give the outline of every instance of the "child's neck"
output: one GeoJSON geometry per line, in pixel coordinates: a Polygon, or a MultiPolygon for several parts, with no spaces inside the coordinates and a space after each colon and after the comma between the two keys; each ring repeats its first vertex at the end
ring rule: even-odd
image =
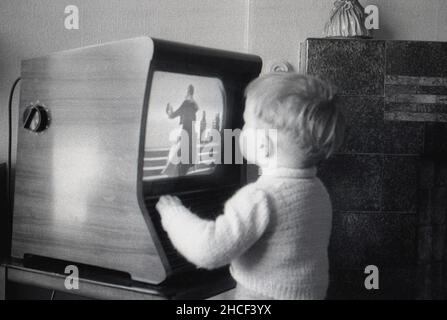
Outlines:
{"type": "Polygon", "coordinates": [[[278,161],[274,164],[271,163],[267,164],[259,165],[260,171],[259,173],[261,174],[270,172],[271,173],[280,168],[283,169],[291,169],[300,170],[309,169],[313,168],[313,166],[309,166],[304,164],[304,162],[290,159],[290,160],[285,161],[287,160],[283,159],[280,162],[278,158],[278,161]]]}
{"type": "MultiPolygon", "coordinates": [[[[293,169],[304,169],[310,167],[299,157],[281,157],[281,159],[276,159],[276,167],[286,168],[293,169]]],[[[272,168],[273,166],[271,165],[269,166],[266,167],[272,168]]]]}

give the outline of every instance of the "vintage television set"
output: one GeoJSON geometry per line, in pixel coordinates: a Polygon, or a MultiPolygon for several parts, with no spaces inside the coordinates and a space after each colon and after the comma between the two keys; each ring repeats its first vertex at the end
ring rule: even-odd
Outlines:
{"type": "MultiPolygon", "coordinates": [[[[13,219],[12,256],[26,261],[38,258],[68,262],[127,274],[132,280],[152,284],[159,284],[176,275],[196,270],[173,248],[162,227],[155,205],[160,195],[174,194],[180,197],[185,205],[204,218],[213,218],[221,212],[223,202],[246,181],[245,165],[220,163],[222,140],[216,139],[212,132],[241,128],[245,86],[260,73],[262,61],[256,56],[199,47],[144,37],[136,38],[56,53],[22,62],[17,151],[13,219]],[[172,157],[180,154],[177,148],[181,140],[180,129],[197,135],[188,150],[196,156],[192,165],[175,164],[172,157]]],[[[237,143],[233,141],[233,158],[236,154],[237,143]]]]}

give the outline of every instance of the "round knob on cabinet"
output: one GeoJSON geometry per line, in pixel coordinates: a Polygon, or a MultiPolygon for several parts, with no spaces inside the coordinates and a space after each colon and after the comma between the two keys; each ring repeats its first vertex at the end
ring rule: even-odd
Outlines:
{"type": "Polygon", "coordinates": [[[23,116],[23,127],[26,129],[36,133],[42,132],[48,128],[50,123],[50,117],[49,110],[41,105],[29,105],[25,110],[23,116]]]}

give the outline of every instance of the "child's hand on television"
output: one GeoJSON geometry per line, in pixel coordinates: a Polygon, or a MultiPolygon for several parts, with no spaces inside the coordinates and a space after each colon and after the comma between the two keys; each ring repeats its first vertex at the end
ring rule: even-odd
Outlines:
{"type": "Polygon", "coordinates": [[[163,228],[168,231],[168,225],[176,225],[176,222],[180,216],[188,215],[187,216],[191,215],[191,212],[184,206],[179,198],[174,196],[166,195],[168,196],[161,196],[159,200],[155,206],[160,215],[163,228]]]}
{"type": "Polygon", "coordinates": [[[167,195],[165,196],[161,196],[158,201],[156,205],[156,209],[160,214],[163,219],[163,216],[168,215],[184,208],[186,209],[179,198],[174,196],[167,195]]]}

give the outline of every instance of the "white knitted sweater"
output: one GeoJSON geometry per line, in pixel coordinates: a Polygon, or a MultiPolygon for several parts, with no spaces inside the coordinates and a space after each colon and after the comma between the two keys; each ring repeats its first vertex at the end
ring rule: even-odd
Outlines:
{"type": "Polygon", "coordinates": [[[328,248],[332,218],[332,210],[329,196],[324,186],[316,176],[316,168],[300,169],[277,168],[269,171],[265,171],[257,181],[242,188],[225,204],[224,214],[220,215],[215,221],[203,220],[181,205],[161,210],[162,223],[175,247],[187,259],[199,267],[211,269],[231,263],[230,271],[235,280],[246,288],[256,293],[278,299],[325,299],[328,283],[328,248]]]}

